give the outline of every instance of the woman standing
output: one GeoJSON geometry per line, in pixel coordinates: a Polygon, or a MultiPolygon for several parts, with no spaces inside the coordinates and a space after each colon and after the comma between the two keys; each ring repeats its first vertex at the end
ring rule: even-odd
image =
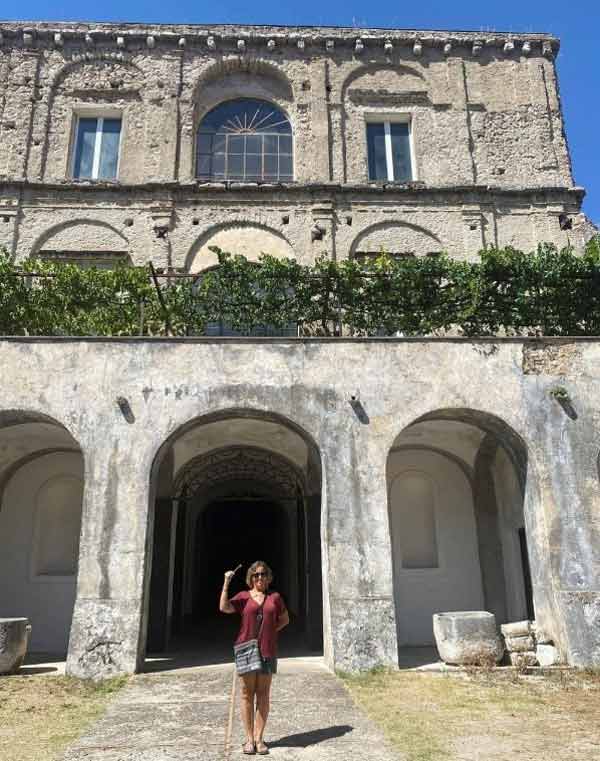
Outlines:
{"type": "MultiPolygon", "coordinates": [[[[242,749],[244,753],[265,755],[269,752],[263,738],[270,705],[270,692],[272,676],[277,670],[277,633],[289,623],[289,616],[283,599],[279,593],[268,591],[273,578],[272,571],[264,561],[257,561],[248,568],[246,581],[249,591],[242,591],[229,600],[228,588],[235,571],[226,571],[220,599],[220,610],[224,613],[240,613],[242,623],[234,646],[248,645],[247,651],[253,647],[252,640],[258,640],[258,651],[255,663],[250,656],[248,663],[253,670],[240,674],[241,684],[241,715],[246,733],[246,740],[242,749]]],[[[241,668],[236,658],[236,667],[241,668]]]]}

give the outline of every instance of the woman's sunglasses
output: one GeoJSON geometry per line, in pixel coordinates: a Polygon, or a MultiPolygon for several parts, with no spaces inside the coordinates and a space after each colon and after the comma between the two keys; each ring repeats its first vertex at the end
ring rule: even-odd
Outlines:
{"type": "Polygon", "coordinates": [[[252,577],[254,578],[258,578],[263,577],[268,578],[268,573],[266,572],[256,572],[258,573],[253,573],[252,577]]]}

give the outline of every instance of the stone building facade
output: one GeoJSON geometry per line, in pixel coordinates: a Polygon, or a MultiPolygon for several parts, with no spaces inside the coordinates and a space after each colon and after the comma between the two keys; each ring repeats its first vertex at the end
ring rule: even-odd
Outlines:
{"type": "MultiPolygon", "coordinates": [[[[96,676],[141,669],[148,650],[163,650],[218,625],[201,605],[202,590],[218,589],[224,568],[268,553],[300,637],[324,653],[329,666],[349,670],[397,662],[401,648],[432,644],[431,614],[445,609],[488,609],[502,622],[535,617],[540,639],[554,642],[563,660],[576,666],[600,663],[599,348],[597,340],[201,338],[182,339],[0,339],[0,616],[27,615],[33,620],[33,649],[67,653],[70,674],[96,676]]],[[[559,41],[547,35],[491,35],[363,29],[2,23],[0,27],[0,242],[14,258],[57,257],[107,267],[122,259],[182,272],[200,272],[215,263],[212,244],[256,259],[261,251],[309,262],[322,255],[338,259],[388,251],[397,255],[474,257],[483,245],[583,244],[588,229],[580,208],[583,190],[574,185],[564,133],[554,63],[559,41]]]]}
{"type": "Polygon", "coordinates": [[[19,259],[49,251],[128,255],[136,264],[152,259],[158,266],[201,270],[210,258],[205,246],[223,243],[243,251],[269,250],[309,261],[321,254],[339,258],[386,248],[395,253],[430,253],[444,250],[458,257],[473,257],[484,244],[513,245],[527,250],[544,240],[563,245],[568,239],[557,222],[561,213],[573,216],[572,242],[579,243],[585,233],[579,211],[583,191],[574,185],[563,127],[554,61],[560,43],[550,35],[488,35],[359,29],[83,24],[3,24],[0,45],[0,243],[19,259]],[[204,116],[222,102],[240,97],[259,99],[277,106],[289,120],[293,137],[293,182],[197,181],[197,132],[204,116]],[[75,181],[73,166],[78,118],[110,117],[121,119],[118,175],[111,181],[75,181]],[[366,124],[373,121],[404,121],[410,125],[412,170],[407,182],[369,181],[366,124]],[[166,227],[169,235],[158,239],[156,229],[166,227]],[[316,225],[324,231],[318,239],[311,232],[316,225]]]}

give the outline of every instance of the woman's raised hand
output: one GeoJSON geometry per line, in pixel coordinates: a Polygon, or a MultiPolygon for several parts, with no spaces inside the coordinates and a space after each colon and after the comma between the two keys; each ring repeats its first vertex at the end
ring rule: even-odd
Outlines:
{"type": "Polygon", "coordinates": [[[233,570],[229,570],[225,572],[224,577],[225,583],[229,583],[237,571],[241,568],[241,564],[240,564],[233,570]]]}

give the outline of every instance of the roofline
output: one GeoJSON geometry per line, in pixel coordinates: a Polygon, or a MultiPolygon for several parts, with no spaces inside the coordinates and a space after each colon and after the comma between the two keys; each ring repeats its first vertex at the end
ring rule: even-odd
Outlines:
{"type": "Polygon", "coordinates": [[[363,27],[261,24],[175,24],[160,22],[135,22],[127,21],[119,22],[24,20],[0,20],[0,28],[4,31],[17,32],[28,28],[41,32],[62,32],[75,34],[83,32],[96,31],[115,32],[121,30],[130,34],[147,34],[153,30],[165,34],[170,33],[174,35],[208,33],[230,37],[247,35],[255,37],[267,36],[274,33],[283,36],[317,38],[329,36],[351,40],[358,38],[376,38],[438,40],[497,42],[508,39],[550,42],[557,50],[561,42],[556,36],[545,32],[518,32],[498,30],[414,29],[395,27],[363,27]]]}

